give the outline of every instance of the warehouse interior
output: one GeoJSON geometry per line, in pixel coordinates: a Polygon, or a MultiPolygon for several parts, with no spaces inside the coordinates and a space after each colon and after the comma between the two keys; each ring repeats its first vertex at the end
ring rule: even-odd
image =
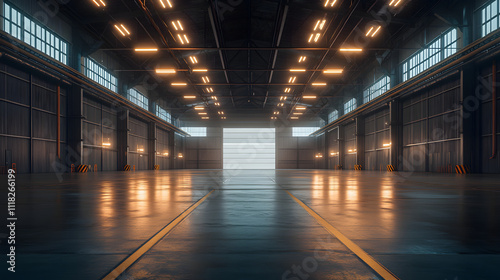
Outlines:
{"type": "Polygon", "coordinates": [[[500,0],[191,0],[0,0],[0,176],[6,199],[0,202],[8,225],[15,216],[16,230],[1,226],[2,279],[451,279],[500,279],[496,264],[500,263],[500,126],[499,122],[500,0]]]}

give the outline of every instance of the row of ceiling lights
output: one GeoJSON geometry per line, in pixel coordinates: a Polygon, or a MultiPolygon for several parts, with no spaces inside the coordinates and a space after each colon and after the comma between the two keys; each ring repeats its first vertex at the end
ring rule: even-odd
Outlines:
{"type": "MultiPolygon", "coordinates": [[[[322,33],[326,31],[325,27],[326,19],[321,19],[316,21],[312,32],[308,38],[308,43],[317,43],[321,37],[322,33]]],[[[364,36],[373,38],[378,34],[382,27],[381,25],[373,25],[368,28],[368,30],[364,36]]],[[[363,48],[340,48],[339,52],[347,52],[358,53],[363,52],[363,48]]],[[[324,69],[323,74],[343,74],[343,69],[324,69]]],[[[329,8],[334,7],[338,0],[325,0],[324,5],[325,8],[329,8]]],[[[390,0],[389,6],[396,7],[403,1],[401,0],[390,0]]],[[[283,96],[280,96],[280,103],[276,106],[280,107],[284,107],[283,101],[287,101],[287,95],[283,96]]],[[[297,119],[304,113],[296,111],[292,113],[291,119],[297,119]]],[[[290,76],[288,83],[292,85],[296,82],[297,76],[290,76]]],[[[316,99],[317,95],[303,95],[302,99],[316,99]]],[[[316,82],[311,84],[313,86],[326,86],[327,84],[323,82],[316,82]]],[[[299,63],[303,63],[307,60],[306,56],[301,55],[298,60],[299,63]]],[[[274,111],[270,119],[276,120],[279,113],[279,111],[274,111]]],[[[290,72],[306,72],[308,69],[290,69],[290,72]]],[[[292,92],[292,88],[288,87],[283,91],[287,94],[292,92]]],[[[294,109],[301,111],[308,109],[302,106],[299,106],[294,109]]]]}
{"type": "MultiPolygon", "coordinates": [[[[170,23],[176,32],[176,37],[178,40],[182,45],[191,43],[185,31],[185,27],[180,20],[175,20],[170,23]]],[[[132,34],[123,23],[118,23],[113,26],[124,37],[130,36],[132,34]]],[[[161,74],[175,74],[178,70],[172,69],[156,68],[154,73],[161,74]]],[[[172,2],[169,0],[158,0],[163,9],[169,8],[173,8],[172,2]]],[[[159,48],[151,47],[149,48],[136,48],[135,52],[157,52],[159,48]]],[[[103,0],[92,0],[97,7],[106,7],[106,2],[103,0]]],[[[217,101],[217,98],[214,94],[213,88],[207,86],[206,92],[212,95],[211,100],[217,101]]],[[[190,56],[189,60],[193,65],[198,64],[198,60],[196,56],[190,56]]],[[[187,83],[183,82],[172,82],[171,86],[187,86],[187,83]]],[[[199,112],[199,114],[204,121],[209,119],[206,112],[199,112]]],[[[209,76],[203,76],[202,81],[206,84],[210,83],[210,79],[209,76]]],[[[184,99],[196,99],[196,95],[184,95],[184,99]]],[[[192,69],[192,72],[207,72],[207,69],[192,69]]],[[[221,119],[226,119],[223,111],[217,111],[221,119]]],[[[214,106],[220,106],[220,102],[214,102],[214,106]]],[[[196,111],[204,107],[195,107],[196,111]]]]}

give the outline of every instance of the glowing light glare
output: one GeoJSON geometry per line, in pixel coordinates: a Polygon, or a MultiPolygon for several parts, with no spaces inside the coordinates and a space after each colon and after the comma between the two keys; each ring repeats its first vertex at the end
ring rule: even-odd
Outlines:
{"type": "Polygon", "coordinates": [[[369,30],[365,35],[365,36],[369,36],[372,31],[373,31],[374,27],[372,26],[369,30]]]}
{"type": "Polygon", "coordinates": [[[208,117],[202,117],[203,120],[208,120],[210,118],[208,117]]]}
{"type": "Polygon", "coordinates": [[[174,69],[162,69],[158,68],[160,69],[155,69],[155,72],[158,74],[175,74],[176,72],[176,70],[174,69]]]}
{"type": "Polygon", "coordinates": [[[209,70],[207,69],[194,69],[191,71],[196,72],[206,72],[209,70]]]}
{"type": "Polygon", "coordinates": [[[130,33],[127,29],[123,24],[120,24],[120,25],[125,32],[129,35],[130,35],[130,33]]]}
{"type": "Polygon", "coordinates": [[[381,26],[379,26],[371,36],[372,37],[373,37],[378,33],[381,28],[381,26]]]}
{"type": "Polygon", "coordinates": [[[207,115],[207,113],[205,112],[198,112],[199,115],[207,115]]]}
{"type": "Polygon", "coordinates": [[[306,61],[306,57],[304,56],[300,56],[298,63],[299,61],[299,63],[304,62],[306,61]]]}
{"type": "Polygon", "coordinates": [[[300,118],[298,117],[291,117],[292,120],[298,120],[300,118]]]}
{"type": "Polygon", "coordinates": [[[165,152],[161,155],[166,156],[170,155],[169,154],[168,152],[165,152]]]}
{"type": "Polygon", "coordinates": [[[290,93],[291,89],[292,88],[287,88],[283,91],[286,93],[290,93]]]}
{"type": "Polygon", "coordinates": [[[182,153],[178,153],[178,158],[183,158],[183,154],[182,153]]]}
{"type": "Polygon", "coordinates": [[[159,1],[163,8],[166,8],[165,1],[166,1],[167,5],[171,8],[173,7],[172,2],[171,4],[170,0],[160,0],[159,1]]]}
{"type": "Polygon", "coordinates": [[[364,50],[360,48],[342,48],[340,49],[339,50],[339,51],[344,52],[361,52],[364,50]]]}
{"type": "Polygon", "coordinates": [[[210,97],[214,100],[217,100],[217,96],[212,96],[210,97]]]}
{"type": "Polygon", "coordinates": [[[227,118],[224,116],[222,116],[221,119],[224,120],[227,118]]]}
{"type": "Polygon", "coordinates": [[[386,143],[382,145],[384,146],[382,147],[391,147],[392,145],[392,143],[386,143]]]}
{"type": "Polygon", "coordinates": [[[325,86],[328,84],[326,83],[312,83],[312,86],[325,86]]]}
{"type": "Polygon", "coordinates": [[[171,83],[172,86],[187,86],[187,83],[182,83],[176,82],[178,83],[171,83]]]}
{"type": "Polygon", "coordinates": [[[111,143],[109,142],[103,142],[102,145],[104,147],[110,147],[111,145],[111,143]]]}
{"type": "Polygon", "coordinates": [[[294,112],[293,115],[303,115],[303,113],[301,112],[294,112]]]}
{"type": "Polygon", "coordinates": [[[321,22],[321,20],[318,20],[314,28],[314,31],[316,31],[321,22]]]}
{"type": "Polygon", "coordinates": [[[319,40],[320,34],[321,33],[317,33],[315,38],[314,41],[315,42],[317,42],[319,40]]]}
{"type": "Polygon", "coordinates": [[[198,62],[197,58],[194,56],[190,56],[190,59],[193,64],[197,64],[198,62]]]}
{"type": "Polygon", "coordinates": [[[306,72],[306,69],[292,69],[288,70],[291,72],[306,72]]]}
{"type": "Polygon", "coordinates": [[[313,39],[314,37],[314,34],[311,34],[309,40],[308,39],[309,44],[313,39]]]}
{"type": "Polygon", "coordinates": [[[197,97],[193,95],[185,95],[184,98],[187,99],[194,99],[197,97]]]}
{"type": "Polygon", "coordinates": [[[306,95],[302,97],[305,99],[316,99],[317,97],[318,96],[310,95],[306,95]]]}
{"type": "Polygon", "coordinates": [[[156,48],[135,48],[135,52],[156,52],[159,50],[156,48]]]}
{"type": "Polygon", "coordinates": [[[271,117],[272,120],[276,120],[278,118],[276,117],[271,117]]]}
{"type": "Polygon", "coordinates": [[[317,153],[315,157],[318,158],[323,158],[323,154],[319,153],[318,154],[317,153]]]}
{"type": "Polygon", "coordinates": [[[100,7],[102,5],[104,8],[106,5],[106,4],[103,0],[99,0],[99,2],[96,1],[98,0],[93,0],[94,4],[98,7],[100,7]],[[99,3],[100,1],[100,5],[99,3]]]}
{"type": "Polygon", "coordinates": [[[203,110],[206,108],[202,107],[194,107],[195,110],[203,110]]]}
{"type": "Polygon", "coordinates": [[[332,7],[336,4],[337,0],[326,0],[324,6],[325,7],[329,6],[332,7]]]}
{"type": "Polygon", "coordinates": [[[185,40],[189,45],[190,42],[187,36],[185,34],[183,35],[185,40]]]}
{"type": "Polygon", "coordinates": [[[218,102],[214,103],[216,106],[220,106],[220,104],[221,103],[218,102]]]}
{"type": "Polygon", "coordinates": [[[400,4],[401,0],[392,0],[389,5],[390,6],[396,7],[400,4]]]}
{"type": "Polygon", "coordinates": [[[326,22],[326,20],[318,20],[314,28],[314,31],[318,30],[316,29],[323,30],[324,26],[326,22]]]}
{"type": "Polygon", "coordinates": [[[185,44],[183,39],[182,38],[180,34],[177,35],[181,43],[181,44],[185,44]]]}
{"type": "Polygon", "coordinates": [[[343,73],[343,69],[326,69],[322,72],[325,74],[341,74],[343,73]]]}
{"type": "Polygon", "coordinates": [[[376,29],[375,26],[372,26],[366,34],[367,38],[369,35],[369,37],[373,37],[380,31],[381,27],[382,26],[378,26],[376,29]],[[373,33],[371,32],[374,31],[373,33]]]}
{"type": "Polygon", "coordinates": [[[306,110],[306,107],[297,107],[294,109],[299,110],[306,110]]]}
{"type": "Polygon", "coordinates": [[[125,35],[124,30],[123,32],[119,26],[115,24],[114,27],[123,35],[121,36],[126,36],[126,33],[125,35]]]}
{"type": "Polygon", "coordinates": [[[289,78],[289,83],[295,83],[296,79],[296,76],[293,76],[289,78]]]}

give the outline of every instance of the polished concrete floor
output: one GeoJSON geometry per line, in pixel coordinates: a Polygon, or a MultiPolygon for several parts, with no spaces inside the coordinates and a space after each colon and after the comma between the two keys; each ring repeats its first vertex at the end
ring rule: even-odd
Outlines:
{"type": "MultiPolygon", "coordinates": [[[[417,174],[314,170],[239,170],[174,170],[168,171],[114,172],[107,173],[69,174],[60,180],[52,175],[19,175],[17,179],[17,243],[16,274],[7,272],[5,226],[0,228],[1,270],[0,279],[100,279],[108,273],[172,220],[213,189],[213,193],[165,237],[121,275],[121,279],[382,279],[356,255],[329,233],[288,194],[287,190],[315,211],[337,229],[401,279],[437,279],[441,280],[484,279],[500,279],[500,176],[486,175],[417,174]]],[[[6,179],[3,175],[1,186],[5,191],[6,179]]],[[[2,199],[0,206],[6,210],[6,199],[2,199]]],[[[5,210],[0,219],[5,222],[5,210]]]]}

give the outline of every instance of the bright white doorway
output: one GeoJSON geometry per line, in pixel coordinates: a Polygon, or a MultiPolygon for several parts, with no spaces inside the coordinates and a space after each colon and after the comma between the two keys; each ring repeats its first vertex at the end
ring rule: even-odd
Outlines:
{"type": "Polygon", "coordinates": [[[275,157],[276,153],[275,148],[276,143],[275,134],[275,128],[223,128],[223,169],[275,169],[275,157]]]}

